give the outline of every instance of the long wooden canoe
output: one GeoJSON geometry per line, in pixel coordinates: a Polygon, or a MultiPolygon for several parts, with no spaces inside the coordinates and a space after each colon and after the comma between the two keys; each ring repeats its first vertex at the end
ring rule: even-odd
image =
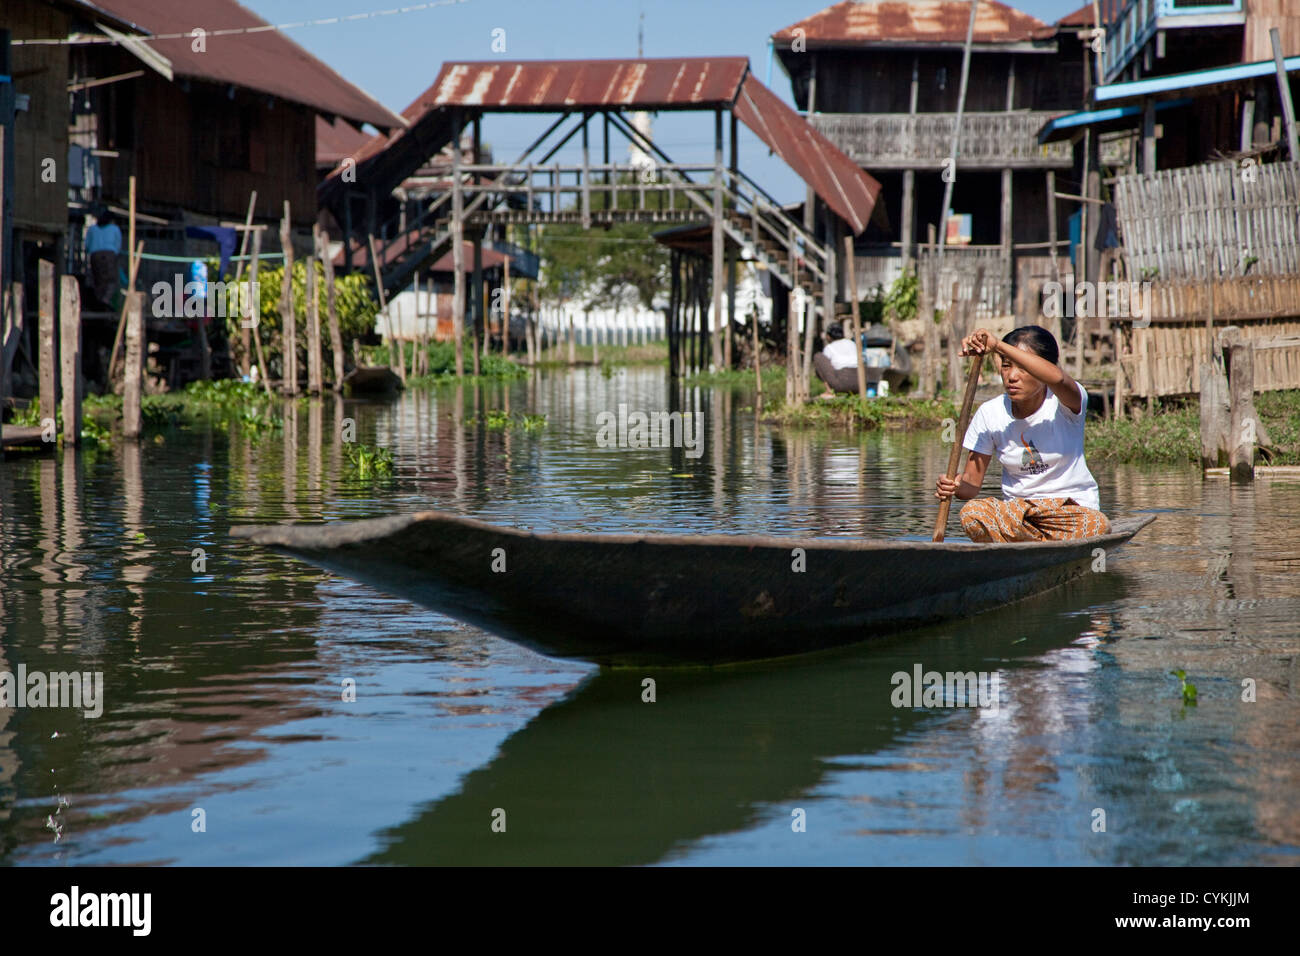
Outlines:
{"type": "Polygon", "coordinates": [[[1093,568],[1098,548],[1110,550],[1128,540],[1155,516],[1113,520],[1110,534],[1080,541],[1012,544],[717,535],[535,534],[446,513],[429,511],[377,519],[329,523],[235,527],[232,533],[434,609],[548,655],[608,663],[721,662],[809,652],[989,609],[1055,586],[1093,568]]]}

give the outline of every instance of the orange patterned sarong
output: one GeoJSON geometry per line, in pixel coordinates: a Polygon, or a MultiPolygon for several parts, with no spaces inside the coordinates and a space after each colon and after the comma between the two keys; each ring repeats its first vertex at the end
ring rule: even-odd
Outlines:
{"type": "Polygon", "coordinates": [[[984,498],[971,500],[961,509],[960,518],[963,530],[973,542],[1021,542],[1084,539],[1110,532],[1110,522],[1103,513],[1078,504],[1073,498],[1011,499],[984,498]]]}

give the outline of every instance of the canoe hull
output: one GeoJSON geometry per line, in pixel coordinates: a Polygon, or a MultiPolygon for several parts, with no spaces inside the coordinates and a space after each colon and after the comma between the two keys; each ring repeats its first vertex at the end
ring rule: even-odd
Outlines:
{"type": "Polygon", "coordinates": [[[1116,522],[1112,534],[1084,541],[1010,545],[722,536],[530,534],[436,511],[366,521],[236,528],[233,533],[462,620],[550,656],[579,658],[604,663],[718,662],[782,656],[843,645],[992,608],[1056,586],[1091,569],[1097,548],[1110,549],[1127,540],[1154,517],[1116,522]]]}

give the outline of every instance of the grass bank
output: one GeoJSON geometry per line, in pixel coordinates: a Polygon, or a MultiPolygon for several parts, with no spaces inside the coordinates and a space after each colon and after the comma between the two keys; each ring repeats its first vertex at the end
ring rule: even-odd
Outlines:
{"type": "MultiPolygon", "coordinates": [[[[667,342],[650,342],[648,343],[624,346],[618,345],[600,345],[598,351],[599,364],[616,366],[655,365],[666,364],[668,359],[667,342]]],[[[542,353],[537,367],[559,368],[568,366],[569,361],[567,344],[561,344],[542,353]]],[[[576,362],[584,364],[597,364],[596,347],[589,345],[575,345],[574,356],[576,362]]]]}
{"type": "Polygon", "coordinates": [[[767,405],[763,410],[765,420],[778,424],[797,427],[839,427],[871,429],[920,430],[941,428],[945,419],[956,419],[958,410],[951,398],[943,395],[933,400],[895,395],[864,400],[857,395],[839,395],[832,399],[814,400],[802,405],[791,405],[782,401],[767,405]]]}
{"type": "MultiPolygon", "coordinates": [[[[1184,401],[1172,400],[1157,401],[1153,415],[1141,410],[1139,419],[1106,420],[1091,419],[1087,422],[1085,451],[1090,460],[1123,463],[1199,463],[1199,403],[1194,397],[1184,401]]],[[[1270,444],[1260,452],[1260,463],[1300,465],[1300,390],[1264,392],[1255,396],[1255,406],[1270,444]]]]}

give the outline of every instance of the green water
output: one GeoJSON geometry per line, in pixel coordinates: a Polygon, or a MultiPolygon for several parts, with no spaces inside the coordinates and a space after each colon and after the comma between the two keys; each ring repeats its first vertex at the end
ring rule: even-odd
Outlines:
{"type": "Polygon", "coordinates": [[[717,669],[600,670],[586,663],[547,659],[442,616],[228,537],[232,524],[374,516],[433,507],[536,530],[721,532],[885,537],[925,534],[935,511],[930,489],[947,456],[936,435],[794,433],[756,424],[745,393],[695,392],[704,422],[703,450],[600,448],[597,416],[622,404],[649,412],[675,407],[660,369],[582,370],[487,387],[408,394],[393,402],[287,405],[285,430],[257,440],[224,428],[167,432],[162,443],[6,461],[0,466],[0,670],[102,672],[103,714],[93,718],[69,707],[0,708],[0,860],[10,864],[683,863],[794,864],[1287,864],[1300,862],[1300,544],[1300,482],[1275,480],[1239,488],[1180,467],[1095,469],[1109,513],[1157,513],[1160,520],[1106,559],[1105,570],[1032,600],[952,624],[817,656],[717,669]],[[893,674],[923,670],[997,673],[1001,707],[894,707],[893,674]],[[392,449],[396,476],[378,485],[348,479],[340,434],[350,418],[359,440],[392,449]],[[546,414],[544,431],[488,430],[485,411],[546,414]],[[1174,668],[1197,685],[1199,703],[1184,706],[1174,668]]]}

